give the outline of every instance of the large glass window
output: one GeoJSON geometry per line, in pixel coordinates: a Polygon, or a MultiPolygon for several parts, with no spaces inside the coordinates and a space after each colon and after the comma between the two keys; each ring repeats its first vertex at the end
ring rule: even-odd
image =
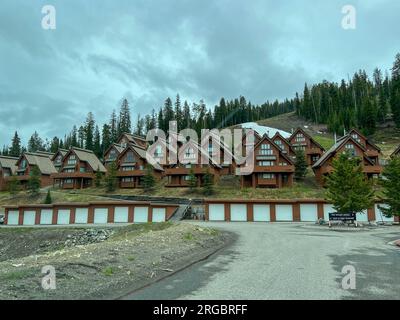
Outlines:
{"type": "Polygon", "coordinates": [[[136,161],[135,160],[134,153],[132,151],[128,151],[126,155],[125,162],[131,163],[136,161]]]}
{"type": "Polygon", "coordinates": [[[70,155],[70,157],[68,159],[67,164],[70,165],[75,165],[76,163],[76,156],[74,155],[70,155]]]}
{"type": "Polygon", "coordinates": [[[271,145],[269,144],[262,144],[259,152],[259,155],[273,155],[273,150],[271,149],[271,145]]]}

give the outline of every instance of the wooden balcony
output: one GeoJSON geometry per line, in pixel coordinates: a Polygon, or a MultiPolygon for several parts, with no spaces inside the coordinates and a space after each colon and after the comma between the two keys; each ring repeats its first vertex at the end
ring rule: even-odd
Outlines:
{"type": "Polygon", "coordinates": [[[374,166],[364,166],[363,171],[364,173],[369,174],[381,174],[383,170],[382,166],[376,165],[374,166]]]}
{"type": "Polygon", "coordinates": [[[366,153],[367,156],[373,158],[379,157],[380,155],[378,151],[374,150],[367,150],[366,153]]]}
{"type": "MultiPolygon", "coordinates": [[[[251,174],[252,173],[292,173],[295,171],[295,167],[293,166],[287,165],[289,166],[261,166],[255,165],[252,171],[252,168],[248,168],[248,172],[251,174]]],[[[246,172],[246,168],[244,166],[241,171],[238,172],[246,172]]]]}
{"type": "MultiPolygon", "coordinates": [[[[180,168],[169,168],[165,169],[165,175],[190,175],[191,171],[195,174],[206,174],[204,173],[208,170],[207,169],[206,167],[202,168],[196,167],[191,170],[192,169],[187,168],[183,168],[179,167],[180,168]]],[[[210,174],[214,174],[216,172],[215,168],[210,166],[209,169],[210,174]]]]}
{"type": "Polygon", "coordinates": [[[146,172],[145,170],[141,170],[137,169],[138,170],[122,171],[118,171],[117,173],[117,177],[140,177],[145,176],[146,172]]]}
{"type": "Polygon", "coordinates": [[[51,178],[56,179],[67,179],[82,178],[93,179],[95,176],[95,174],[91,172],[61,172],[59,173],[55,173],[51,175],[51,178]]]}

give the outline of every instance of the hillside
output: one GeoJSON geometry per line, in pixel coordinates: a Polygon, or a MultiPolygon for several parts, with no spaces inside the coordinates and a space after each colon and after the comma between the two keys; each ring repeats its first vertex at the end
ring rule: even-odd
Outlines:
{"type": "MultiPolygon", "coordinates": [[[[334,143],[334,134],[327,132],[327,125],[317,125],[311,122],[298,117],[295,112],[291,112],[263,120],[255,121],[257,124],[275,128],[289,132],[298,127],[302,128],[312,136],[328,150],[334,143]]],[[[392,122],[388,122],[378,128],[376,133],[370,138],[375,143],[382,149],[383,156],[386,160],[400,144],[400,129],[396,128],[392,122]]]]}

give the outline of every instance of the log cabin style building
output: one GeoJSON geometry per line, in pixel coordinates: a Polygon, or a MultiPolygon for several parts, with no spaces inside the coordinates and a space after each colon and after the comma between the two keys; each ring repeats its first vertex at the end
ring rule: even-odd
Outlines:
{"type": "Polygon", "coordinates": [[[57,172],[60,172],[62,165],[62,161],[64,157],[68,152],[68,150],[66,149],[59,149],[51,158],[51,159],[53,163],[55,168],[56,168],[57,172]]]}
{"type": "Polygon", "coordinates": [[[325,149],[307,133],[303,129],[297,128],[288,140],[291,145],[295,151],[300,150],[304,151],[308,165],[311,166],[315,164],[321,157],[325,153],[325,149]]]}
{"type": "Polygon", "coordinates": [[[139,188],[143,187],[143,179],[147,172],[147,166],[149,165],[153,168],[152,173],[156,180],[160,180],[162,178],[164,170],[162,166],[156,163],[152,165],[147,162],[146,155],[146,150],[132,144],[128,144],[126,148],[120,153],[116,161],[117,165],[117,176],[119,180],[119,188],[139,188]]]}
{"type": "Polygon", "coordinates": [[[103,174],[107,173],[104,166],[94,153],[93,151],[83,149],[72,146],[62,160],[61,171],[53,174],[52,173],[53,185],[55,185],[57,181],[59,187],[65,189],[81,189],[89,187],[93,185],[93,181],[98,170],[103,174]]]}
{"type": "Polygon", "coordinates": [[[16,164],[17,168],[16,172],[17,176],[17,180],[19,181],[22,188],[25,189],[29,180],[33,167],[38,167],[40,173],[41,187],[49,186],[53,184],[53,180],[51,175],[57,172],[55,167],[48,154],[38,153],[24,152],[18,159],[16,164]]]}
{"type": "Polygon", "coordinates": [[[268,135],[264,135],[258,143],[254,147],[254,152],[248,155],[248,157],[253,157],[254,162],[254,166],[253,170],[249,170],[249,174],[243,175],[246,171],[246,165],[237,165],[242,174],[241,177],[241,187],[264,188],[273,188],[292,187],[295,169],[293,160],[285,153],[281,149],[268,135]]]}
{"type": "Polygon", "coordinates": [[[116,162],[120,154],[124,151],[124,147],[122,147],[122,145],[115,143],[114,143],[105,151],[104,156],[104,164],[107,169],[111,163],[116,162]]]}
{"type": "Polygon", "coordinates": [[[272,137],[272,141],[281,149],[282,153],[287,155],[292,158],[295,158],[295,151],[292,146],[286,138],[285,138],[277,131],[275,135],[272,137]]]}
{"type": "Polygon", "coordinates": [[[221,166],[213,160],[207,152],[200,147],[200,145],[192,141],[189,141],[181,145],[178,151],[178,163],[176,164],[168,165],[165,169],[165,174],[167,181],[166,187],[188,187],[190,184],[190,177],[191,173],[195,174],[197,186],[200,187],[204,185],[204,177],[207,171],[212,175],[214,183],[218,181],[220,176],[221,166]],[[202,157],[207,160],[208,164],[201,164],[202,157]]]}
{"type": "Polygon", "coordinates": [[[330,150],[328,150],[312,168],[315,174],[317,182],[321,185],[325,185],[325,178],[333,171],[332,160],[339,154],[346,152],[355,157],[359,157],[363,167],[363,171],[368,178],[378,177],[382,172],[382,167],[379,160],[380,151],[376,150],[372,143],[370,142],[364,137],[358,133],[356,137],[354,129],[350,133],[338,140],[330,150]]]}
{"type": "Polygon", "coordinates": [[[123,133],[119,138],[116,143],[124,148],[129,144],[132,144],[143,149],[147,148],[148,144],[145,138],[140,136],[128,133],[123,133]]]}
{"type": "Polygon", "coordinates": [[[8,181],[11,176],[16,174],[17,168],[16,164],[18,160],[18,158],[5,156],[0,156],[0,191],[3,191],[7,190],[7,185],[8,181]]]}

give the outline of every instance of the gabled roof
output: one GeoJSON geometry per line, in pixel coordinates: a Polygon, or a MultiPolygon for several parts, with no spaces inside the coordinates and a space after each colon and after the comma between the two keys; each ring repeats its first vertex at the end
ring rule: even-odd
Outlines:
{"type": "Polygon", "coordinates": [[[373,143],[365,136],[359,131],[357,129],[353,128],[344,136],[339,139],[339,141],[343,139],[347,136],[351,136],[354,133],[358,135],[367,142],[365,143],[368,144],[372,146],[380,152],[381,152],[381,150],[378,146],[373,143]]]}
{"type": "Polygon", "coordinates": [[[221,168],[221,166],[213,160],[213,159],[206,150],[202,150],[204,149],[197,143],[191,140],[190,140],[185,143],[185,145],[180,147],[178,153],[178,162],[181,155],[184,154],[187,148],[192,147],[197,154],[198,164],[201,164],[201,157],[203,156],[207,159],[208,159],[210,164],[214,166],[214,167],[221,168]]]}
{"type": "Polygon", "coordinates": [[[47,156],[51,159],[54,155],[54,153],[43,151],[37,151],[33,153],[40,154],[47,156]]]}
{"type": "MultiPolygon", "coordinates": [[[[317,168],[321,166],[329,159],[336,154],[339,149],[349,141],[351,141],[361,148],[364,152],[366,151],[366,147],[359,143],[353,138],[349,135],[347,135],[342,139],[338,140],[327,152],[323,154],[319,160],[314,164],[312,168],[317,168]]],[[[365,155],[364,156],[372,165],[373,163],[371,159],[370,159],[365,155]]]]}
{"type": "Polygon", "coordinates": [[[29,165],[32,165],[37,166],[42,174],[49,175],[53,173],[56,173],[57,171],[48,155],[43,154],[39,153],[32,153],[26,152],[21,155],[21,156],[18,161],[19,162],[24,157],[25,157],[29,165]]]}
{"type": "Polygon", "coordinates": [[[140,145],[136,142],[138,141],[142,142],[145,146],[147,144],[147,140],[143,137],[134,134],[128,133],[122,133],[118,140],[118,143],[124,136],[128,139],[129,143],[135,144],[135,145],[140,147],[142,148],[144,147],[140,145]]]}
{"type": "Polygon", "coordinates": [[[71,152],[74,152],[77,157],[80,161],[87,162],[94,171],[98,170],[105,173],[107,170],[98,158],[94,153],[93,151],[79,148],[75,147],[71,147],[71,148],[68,153],[64,156],[64,160],[71,152]]]}
{"type": "Polygon", "coordinates": [[[318,146],[321,150],[325,151],[325,148],[320,144],[313,138],[307,132],[301,128],[297,128],[294,132],[289,138],[288,140],[291,141],[299,132],[303,134],[306,137],[313,143],[318,146]]]}
{"type": "Polygon", "coordinates": [[[17,169],[17,165],[16,164],[18,160],[19,159],[15,157],[1,156],[0,157],[0,167],[10,169],[13,175],[15,173],[17,169]]]}
{"type": "Polygon", "coordinates": [[[280,155],[287,160],[289,164],[294,165],[294,163],[292,159],[287,155],[285,155],[276,143],[266,134],[265,134],[258,143],[254,146],[254,150],[265,141],[267,141],[272,145],[278,150],[280,155]]]}
{"type": "Polygon", "coordinates": [[[112,143],[104,153],[105,156],[112,148],[115,148],[117,150],[118,154],[119,154],[124,151],[124,147],[122,145],[115,143],[113,143],[113,145],[112,143]]]}
{"type": "Polygon", "coordinates": [[[290,148],[288,149],[292,151],[293,152],[294,152],[293,148],[289,141],[280,134],[278,130],[275,135],[271,138],[273,142],[274,140],[274,143],[276,138],[280,138],[280,140],[281,140],[290,148]]]}
{"type": "Polygon", "coordinates": [[[396,150],[392,153],[391,157],[398,156],[396,155],[400,155],[400,145],[399,145],[396,150]]]}
{"type": "Polygon", "coordinates": [[[119,160],[128,150],[130,150],[137,154],[140,158],[144,160],[156,170],[160,171],[164,171],[164,169],[157,163],[153,163],[155,164],[148,163],[146,156],[146,151],[143,149],[133,145],[128,145],[119,155],[117,159],[119,160]]]}
{"type": "Polygon", "coordinates": [[[68,152],[68,150],[66,149],[62,149],[60,148],[51,158],[51,159],[53,162],[60,153],[63,158],[68,152]]]}

